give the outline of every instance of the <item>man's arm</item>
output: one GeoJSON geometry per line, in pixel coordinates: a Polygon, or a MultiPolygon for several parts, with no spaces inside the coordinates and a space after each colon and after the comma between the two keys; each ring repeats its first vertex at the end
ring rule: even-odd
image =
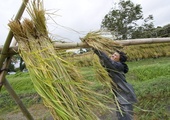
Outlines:
{"type": "Polygon", "coordinates": [[[105,53],[96,49],[94,49],[94,54],[95,52],[96,56],[97,54],[101,62],[101,64],[105,64],[104,65],[107,69],[118,70],[120,66],[117,64],[117,62],[112,61],[105,53]]]}

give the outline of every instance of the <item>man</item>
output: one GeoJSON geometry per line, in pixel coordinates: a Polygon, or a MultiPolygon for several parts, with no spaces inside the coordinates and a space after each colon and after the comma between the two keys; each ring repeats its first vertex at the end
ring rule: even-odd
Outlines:
{"type": "Polygon", "coordinates": [[[102,52],[98,50],[94,49],[94,51],[98,56],[102,65],[106,70],[113,81],[117,86],[118,90],[117,88],[116,91],[114,86],[113,92],[116,94],[119,105],[121,109],[121,111],[119,110],[117,110],[117,114],[118,120],[133,120],[133,103],[137,102],[136,95],[135,95],[133,87],[128,83],[127,82],[125,78],[125,73],[127,73],[129,69],[128,68],[127,64],[125,62],[127,61],[127,57],[125,53],[120,51],[117,51],[112,54],[110,58],[103,52],[102,52]]]}

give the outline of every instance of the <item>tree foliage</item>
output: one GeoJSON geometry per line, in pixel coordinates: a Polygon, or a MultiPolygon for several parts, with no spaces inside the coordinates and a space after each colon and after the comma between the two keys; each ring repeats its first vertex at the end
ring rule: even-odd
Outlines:
{"type": "Polygon", "coordinates": [[[158,26],[160,27],[155,28],[152,32],[152,36],[157,37],[170,37],[170,24],[168,24],[162,27],[158,26]]]}
{"type": "Polygon", "coordinates": [[[153,18],[153,17],[154,16],[150,15],[148,17],[144,19],[143,23],[139,26],[136,27],[132,33],[131,36],[132,39],[139,38],[151,38],[152,36],[152,31],[154,30],[154,26],[153,22],[149,22],[154,19],[153,18]]]}
{"type": "Polygon", "coordinates": [[[20,55],[17,54],[17,55],[12,56],[11,63],[9,67],[9,71],[17,71],[17,68],[15,68],[15,65],[19,63],[19,70],[22,71],[25,69],[26,69],[26,68],[25,64],[23,60],[20,56],[20,55]]]}
{"type": "Polygon", "coordinates": [[[115,7],[111,9],[109,13],[105,15],[104,19],[103,19],[101,27],[102,29],[106,29],[110,31],[116,38],[117,39],[123,39],[134,38],[141,37],[139,33],[142,31],[149,30],[153,28],[154,26],[152,22],[149,21],[152,20],[153,20],[153,16],[151,15],[144,19],[143,16],[142,7],[138,4],[135,5],[134,3],[129,0],[125,1],[126,0],[119,0],[121,1],[117,4],[115,4],[115,7]],[[143,24],[141,25],[138,24],[140,23],[136,23],[140,20],[144,20],[143,24]]]}

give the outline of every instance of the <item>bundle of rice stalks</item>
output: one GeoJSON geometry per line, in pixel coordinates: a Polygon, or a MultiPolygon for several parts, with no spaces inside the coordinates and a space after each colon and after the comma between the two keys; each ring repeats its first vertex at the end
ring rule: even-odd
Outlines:
{"type": "Polygon", "coordinates": [[[170,56],[170,46],[169,48],[170,43],[156,43],[154,44],[149,44],[137,45],[127,46],[123,48],[126,53],[127,53],[128,59],[129,60],[136,60],[148,58],[152,58],[163,57],[170,56]]]}
{"type": "Polygon", "coordinates": [[[84,42],[88,44],[89,46],[98,50],[104,51],[104,52],[112,54],[113,52],[114,51],[118,49],[119,49],[119,50],[123,48],[124,47],[119,44],[108,38],[104,37],[99,33],[101,32],[89,32],[84,38],[80,38],[82,42],[84,42]]]}
{"type": "Polygon", "coordinates": [[[112,109],[108,107],[107,108],[106,104],[113,103],[112,99],[105,95],[97,93],[93,91],[88,87],[91,83],[85,80],[83,76],[77,71],[73,65],[67,62],[60,58],[53,45],[50,38],[48,37],[48,33],[46,25],[45,12],[42,6],[42,2],[38,1],[37,2],[33,1],[29,6],[28,11],[32,19],[32,20],[25,19],[21,24],[19,21],[11,21],[8,26],[10,27],[18,44],[19,52],[20,55],[23,59],[28,69],[31,78],[34,85],[35,89],[38,93],[43,99],[44,104],[49,108],[55,120],[96,120],[99,118],[94,114],[93,109],[98,109],[99,111],[105,109],[112,109]]]}
{"type": "MultiPolygon", "coordinates": [[[[108,38],[104,37],[99,33],[101,32],[92,32],[88,33],[84,38],[81,38],[81,41],[86,43],[87,44],[91,47],[98,50],[102,51],[109,55],[109,54],[113,54],[114,51],[119,50],[123,50],[123,46],[122,46],[119,44],[108,38]]],[[[112,89],[116,90],[117,88],[117,86],[112,80],[109,76],[107,72],[104,68],[100,63],[100,62],[99,58],[95,55],[94,54],[93,65],[94,66],[96,75],[95,78],[102,83],[109,89],[107,90],[114,90],[112,89]]],[[[117,106],[121,113],[120,107],[117,101],[116,95],[112,92],[112,94],[115,99],[114,99],[117,106]]]]}
{"type": "MultiPolygon", "coordinates": [[[[82,42],[85,42],[86,43],[91,47],[98,50],[105,52],[107,54],[113,54],[114,51],[118,50],[122,50],[123,48],[124,47],[117,43],[115,41],[108,38],[104,37],[99,33],[101,32],[92,32],[88,33],[84,38],[81,38],[82,42]]],[[[106,71],[101,65],[99,60],[97,56],[94,56],[93,63],[93,65],[95,69],[96,75],[96,79],[103,83],[108,85],[110,88],[110,82],[115,88],[116,86],[114,82],[113,84],[113,82],[106,71]]]]}

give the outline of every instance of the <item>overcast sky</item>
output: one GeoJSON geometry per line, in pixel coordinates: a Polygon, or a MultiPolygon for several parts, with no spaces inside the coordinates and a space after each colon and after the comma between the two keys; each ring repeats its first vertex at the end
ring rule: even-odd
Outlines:
{"type": "MultiPolygon", "coordinates": [[[[100,29],[101,22],[104,17],[110,10],[113,6],[113,2],[117,2],[120,0],[44,0],[44,8],[50,12],[58,11],[56,13],[57,16],[52,16],[55,21],[58,24],[55,24],[51,21],[47,21],[48,23],[49,32],[53,34],[55,36],[59,36],[61,37],[57,39],[62,39],[63,41],[76,42],[80,42],[79,38],[82,37],[91,31],[95,31],[100,29]]],[[[170,14],[169,16],[170,7],[169,0],[130,0],[132,1],[136,4],[141,4],[144,17],[146,17],[150,14],[154,16],[154,25],[157,26],[163,26],[169,24],[170,24],[170,14]]],[[[0,45],[4,44],[9,31],[9,29],[7,25],[12,18],[14,18],[22,2],[22,0],[1,0],[0,9],[0,45]]],[[[28,18],[26,11],[22,17],[24,18],[28,18]]]]}

